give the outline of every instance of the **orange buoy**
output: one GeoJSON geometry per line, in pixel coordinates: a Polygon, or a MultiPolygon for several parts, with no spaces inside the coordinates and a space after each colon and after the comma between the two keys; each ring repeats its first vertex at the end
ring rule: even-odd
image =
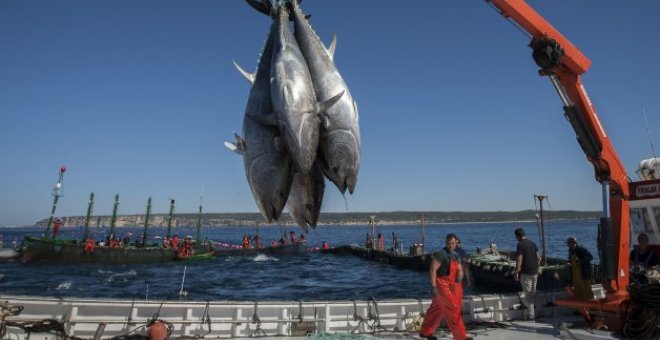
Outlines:
{"type": "Polygon", "coordinates": [[[167,337],[167,327],[163,322],[156,320],[149,326],[148,331],[148,335],[150,340],[165,340],[167,337]]]}

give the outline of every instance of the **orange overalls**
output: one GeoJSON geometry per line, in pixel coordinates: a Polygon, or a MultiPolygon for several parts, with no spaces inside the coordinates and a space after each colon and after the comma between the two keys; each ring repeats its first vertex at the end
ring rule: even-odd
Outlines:
{"type": "Polygon", "coordinates": [[[446,276],[437,276],[436,279],[437,294],[433,299],[431,304],[425,315],[420,334],[423,337],[432,337],[439,325],[440,321],[444,318],[450,331],[455,339],[460,340],[467,339],[467,335],[460,312],[460,304],[457,303],[458,293],[462,296],[462,287],[455,289],[462,284],[455,282],[456,278],[457,270],[459,264],[458,259],[454,259],[449,262],[449,274],[446,276]]]}
{"type": "Polygon", "coordinates": [[[91,254],[94,253],[95,243],[94,239],[90,238],[88,238],[85,243],[84,248],[83,254],[87,254],[87,253],[91,254]]]}

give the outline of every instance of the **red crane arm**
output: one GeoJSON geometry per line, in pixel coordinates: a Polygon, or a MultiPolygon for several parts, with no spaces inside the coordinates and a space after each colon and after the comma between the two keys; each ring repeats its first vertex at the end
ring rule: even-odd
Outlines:
{"type": "Polygon", "coordinates": [[[591,61],[575,46],[530,6],[522,0],[489,0],[492,4],[496,6],[505,18],[510,18],[534,37],[550,37],[555,40],[563,47],[565,54],[562,63],[573,73],[577,75],[585,73],[591,65],[591,61]]]}
{"type": "MultiPolygon", "coordinates": [[[[584,54],[523,0],[487,0],[506,18],[511,20],[533,37],[530,43],[535,61],[541,68],[539,74],[550,78],[564,105],[565,115],[575,131],[579,144],[594,167],[595,177],[603,185],[603,215],[599,229],[599,245],[601,257],[601,266],[607,290],[606,297],[603,301],[592,300],[586,301],[569,300],[557,302],[563,305],[575,307],[582,310],[595,309],[610,311],[620,316],[624,314],[622,306],[628,298],[627,288],[629,281],[628,273],[629,225],[629,180],[624,167],[605,131],[583,85],[580,75],[586,72],[592,63],[584,54]]],[[[621,317],[608,323],[615,328],[620,327],[621,317]]]]}

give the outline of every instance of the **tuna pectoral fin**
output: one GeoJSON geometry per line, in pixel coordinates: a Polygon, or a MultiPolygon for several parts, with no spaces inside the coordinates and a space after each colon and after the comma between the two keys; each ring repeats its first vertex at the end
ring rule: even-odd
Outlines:
{"type": "Polygon", "coordinates": [[[244,153],[246,147],[246,143],[245,140],[236,133],[234,133],[234,134],[236,141],[235,143],[228,142],[224,142],[224,145],[230,150],[240,155],[244,153]]]}
{"type": "Polygon", "coordinates": [[[253,85],[255,80],[256,74],[256,70],[254,73],[250,73],[244,70],[236,61],[232,61],[234,65],[237,69],[249,83],[252,87],[253,85]]]}
{"type": "Polygon", "coordinates": [[[337,41],[336,37],[336,33],[333,33],[333,37],[330,45],[328,49],[328,53],[332,61],[333,59],[334,61],[334,56],[336,48],[336,41],[337,41]]]}
{"type": "Polygon", "coordinates": [[[346,91],[341,91],[340,93],[336,95],[331,98],[319,103],[318,111],[319,113],[323,113],[325,112],[331,107],[342,97],[345,92],[346,91]]]}
{"type": "Polygon", "coordinates": [[[229,142],[224,142],[224,145],[230,150],[240,155],[244,154],[243,153],[243,149],[242,151],[237,144],[229,142]]]}
{"type": "Polygon", "coordinates": [[[249,112],[246,112],[246,115],[253,119],[256,122],[263,125],[270,126],[277,126],[277,117],[275,113],[273,112],[270,113],[265,115],[261,114],[257,114],[249,112]]]}

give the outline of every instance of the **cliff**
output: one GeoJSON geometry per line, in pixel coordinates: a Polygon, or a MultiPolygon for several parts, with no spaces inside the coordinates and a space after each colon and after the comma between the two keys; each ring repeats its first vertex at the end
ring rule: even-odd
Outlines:
{"type": "MultiPolygon", "coordinates": [[[[405,211],[381,212],[320,213],[319,224],[330,224],[334,225],[349,224],[367,224],[371,215],[375,216],[378,224],[404,224],[417,223],[420,214],[424,214],[425,223],[476,223],[514,221],[535,221],[536,211],[532,210],[510,212],[501,211],[489,212],[413,212],[405,211]]],[[[204,213],[202,217],[202,226],[238,226],[253,225],[257,222],[265,223],[260,214],[256,213],[204,213]]],[[[601,211],[578,211],[564,210],[562,211],[544,211],[544,220],[567,220],[596,219],[600,217],[601,211]]],[[[144,215],[117,215],[116,226],[138,226],[144,224],[144,215]]],[[[198,214],[174,214],[172,226],[191,226],[197,223],[198,214]]],[[[85,224],[85,216],[65,216],[60,218],[65,226],[81,226],[85,224]]],[[[167,226],[167,214],[153,214],[150,218],[149,226],[167,226]]],[[[91,227],[100,224],[106,226],[110,225],[111,216],[94,216],[90,223],[91,227]]],[[[294,222],[288,214],[283,214],[279,222],[281,224],[293,224],[294,222]]],[[[46,226],[48,219],[43,219],[34,224],[38,226],[46,226]]]]}

